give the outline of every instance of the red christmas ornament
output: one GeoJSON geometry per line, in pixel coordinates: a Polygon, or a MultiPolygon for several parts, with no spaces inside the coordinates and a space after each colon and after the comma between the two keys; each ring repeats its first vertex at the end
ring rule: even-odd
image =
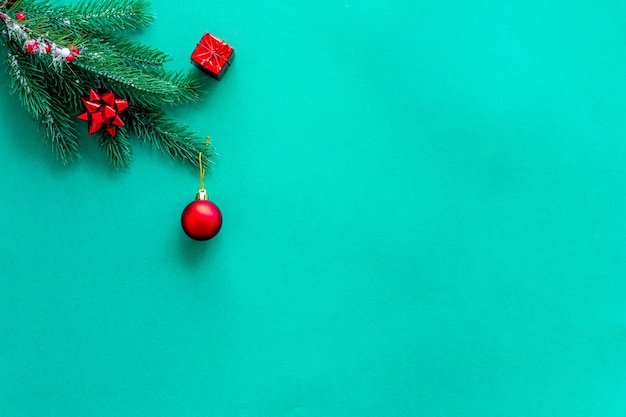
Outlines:
{"type": "MultiPolygon", "coordinates": [[[[76,56],[72,53],[71,53],[65,58],[67,62],[73,62],[76,58],[76,56]]],[[[116,134],[111,135],[113,136],[116,134]]]]}
{"type": "MultiPolygon", "coordinates": [[[[222,215],[218,206],[208,200],[208,195],[204,187],[204,178],[205,170],[202,164],[202,152],[200,152],[199,157],[200,183],[200,189],[196,197],[196,200],[188,204],[183,211],[181,218],[181,224],[184,231],[190,238],[201,241],[209,240],[219,233],[222,225],[222,215]]],[[[207,146],[211,138],[207,136],[207,146]]]]}
{"type": "Polygon", "coordinates": [[[26,18],[26,14],[23,12],[17,12],[15,18],[19,21],[24,21],[26,18]]]}
{"type": "Polygon", "coordinates": [[[47,42],[44,46],[44,49],[45,53],[49,53],[51,51],[51,47],[49,43],[48,45],[47,42]]]}
{"type": "Polygon", "coordinates": [[[89,130],[89,134],[93,134],[104,128],[110,136],[115,137],[117,126],[124,126],[124,121],[118,116],[128,108],[128,103],[125,99],[116,97],[114,93],[110,92],[105,92],[100,94],[91,88],[89,99],[81,98],[87,111],[79,115],[78,119],[88,122],[89,130]]]}
{"type": "Polygon", "coordinates": [[[192,239],[202,241],[208,240],[217,235],[221,228],[222,224],[222,215],[217,205],[208,200],[206,190],[201,189],[198,193],[196,200],[188,204],[183,211],[181,218],[182,227],[185,233],[192,239]]]}
{"type": "Polygon", "coordinates": [[[201,39],[190,58],[196,63],[206,72],[214,78],[220,80],[230,65],[234,57],[234,48],[222,40],[206,32],[201,39]]]}

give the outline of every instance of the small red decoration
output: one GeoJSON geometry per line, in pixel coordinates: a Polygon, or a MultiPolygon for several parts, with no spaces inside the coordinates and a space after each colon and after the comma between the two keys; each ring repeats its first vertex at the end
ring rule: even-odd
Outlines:
{"type": "Polygon", "coordinates": [[[200,190],[195,201],[188,204],[183,211],[181,218],[182,227],[185,233],[192,239],[202,241],[208,240],[217,235],[221,228],[222,224],[222,215],[217,205],[208,200],[205,190],[200,190]]]}
{"type": "Polygon", "coordinates": [[[24,47],[25,51],[29,53],[29,54],[33,54],[38,51],[39,43],[35,40],[32,39],[25,42],[24,47]]]}
{"type": "Polygon", "coordinates": [[[51,47],[49,43],[48,45],[47,42],[44,46],[44,49],[45,53],[49,53],[51,51],[51,47]]]}
{"type": "Polygon", "coordinates": [[[80,54],[80,49],[79,47],[75,45],[71,45],[70,48],[71,52],[72,52],[76,55],[80,54]]]}
{"type": "Polygon", "coordinates": [[[220,80],[230,65],[234,57],[234,48],[222,40],[206,32],[191,55],[191,59],[199,65],[207,73],[218,80],[220,80]]]}
{"type": "Polygon", "coordinates": [[[67,62],[72,62],[76,59],[76,55],[75,55],[72,53],[71,53],[65,58],[67,62]]]}
{"type": "Polygon", "coordinates": [[[110,92],[99,93],[91,88],[89,99],[81,98],[87,111],[79,115],[78,119],[88,122],[89,128],[89,134],[93,134],[104,128],[110,136],[115,137],[117,126],[124,126],[124,121],[118,116],[128,108],[128,103],[126,99],[116,97],[114,93],[110,92]]]}
{"type": "Polygon", "coordinates": [[[18,12],[15,17],[16,19],[20,21],[24,21],[26,18],[26,14],[23,12],[18,12]]]}

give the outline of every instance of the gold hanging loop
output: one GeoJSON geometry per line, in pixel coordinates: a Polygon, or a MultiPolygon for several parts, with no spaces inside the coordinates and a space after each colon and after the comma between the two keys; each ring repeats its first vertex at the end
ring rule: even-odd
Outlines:
{"type": "MultiPolygon", "coordinates": [[[[205,168],[203,167],[203,163],[202,152],[199,152],[199,165],[200,185],[200,189],[198,193],[197,199],[205,200],[208,199],[208,198],[204,185],[205,168]]],[[[206,142],[205,146],[208,147],[211,140],[210,136],[206,135],[206,142]]]]}

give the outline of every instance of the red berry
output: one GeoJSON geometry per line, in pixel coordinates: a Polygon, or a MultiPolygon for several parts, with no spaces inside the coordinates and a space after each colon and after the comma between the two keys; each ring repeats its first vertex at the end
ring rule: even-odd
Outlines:
{"type": "Polygon", "coordinates": [[[79,47],[75,45],[71,45],[70,48],[71,51],[76,55],[78,55],[80,53],[80,49],[79,47]]]}
{"type": "Polygon", "coordinates": [[[27,41],[24,46],[25,49],[29,54],[33,54],[38,51],[38,46],[39,46],[37,41],[32,39],[28,41],[27,41]]]}
{"type": "Polygon", "coordinates": [[[23,12],[18,12],[16,15],[16,19],[20,21],[24,21],[26,18],[26,14],[23,12]]]}
{"type": "Polygon", "coordinates": [[[65,58],[67,62],[73,62],[75,60],[76,56],[72,53],[71,53],[65,58]]]}
{"type": "Polygon", "coordinates": [[[45,52],[45,53],[49,53],[51,50],[51,46],[49,44],[45,44],[44,48],[45,52]]]}

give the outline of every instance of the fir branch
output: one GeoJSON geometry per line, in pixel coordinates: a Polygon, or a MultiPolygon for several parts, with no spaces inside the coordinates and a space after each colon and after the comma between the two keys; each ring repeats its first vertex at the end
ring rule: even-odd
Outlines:
{"type": "Polygon", "coordinates": [[[91,49],[95,51],[91,53],[98,53],[97,51],[107,50],[112,54],[116,54],[116,60],[123,61],[128,65],[133,65],[142,70],[162,72],[163,70],[162,65],[171,59],[168,54],[158,49],[138,42],[116,37],[110,38],[92,39],[91,42],[95,49],[87,46],[87,50],[91,49]]]}
{"type": "Polygon", "coordinates": [[[79,79],[73,68],[66,65],[50,65],[55,63],[52,54],[25,54],[20,44],[13,42],[6,42],[9,50],[7,57],[8,69],[12,86],[12,92],[19,91],[22,102],[27,109],[40,121],[45,110],[49,105],[50,99],[59,96],[64,97],[64,105],[67,110],[73,110],[78,109],[81,96],[84,92],[79,79]]]}
{"type": "Polygon", "coordinates": [[[138,137],[141,142],[148,143],[153,147],[168,155],[185,163],[189,163],[194,166],[199,166],[199,153],[202,152],[203,166],[211,166],[211,162],[209,158],[215,154],[213,147],[190,131],[188,127],[167,116],[163,111],[155,110],[129,109],[126,114],[128,128],[138,137]]]}
{"type": "Polygon", "coordinates": [[[136,67],[127,65],[113,53],[104,50],[94,51],[96,47],[90,47],[74,62],[74,66],[82,70],[82,77],[89,79],[97,86],[106,88],[127,99],[130,103],[143,107],[159,107],[198,100],[200,96],[199,92],[200,82],[194,73],[172,72],[163,72],[159,73],[143,71],[136,67]]]}
{"type": "Polygon", "coordinates": [[[6,26],[6,31],[3,31],[3,35],[5,32],[6,34],[7,41],[17,42],[20,43],[25,41],[28,37],[28,31],[5,13],[0,12],[0,20],[2,20],[6,26]]]}
{"type": "Polygon", "coordinates": [[[28,21],[27,24],[10,17],[7,13],[0,12],[0,18],[5,24],[7,29],[6,32],[9,40],[21,44],[30,39],[35,40],[39,43],[45,43],[59,47],[66,47],[70,48],[74,45],[82,44],[85,39],[85,35],[66,30],[60,29],[54,24],[54,20],[47,16],[31,16],[28,21]]]}
{"type": "Polygon", "coordinates": [[[11,0],[6,3],[9,7],[8,11],[11,13],[14,13],[25,6],[26,5],[33,2],[33,0],[11,0]]]}
{"type": "Polygon", "coordinates": [[[47,79],[46,79],[48,91],[54,91],[53,97],[62,97],[66,111],[77,113],[82,109],[82,104],[81,97],[87,96],[89,86],[83,85],[83,82],[73,68],[61,66],[57,68],[53,67],[48,67],[47,79]]]}
{"type": "Polygon", "coordinates": [[[42,124],[44,128],[44,137],[51,147],[53,153],[57,159],[66,164],[79,156],[79,149],[78,138],[76,132],[74,119],[62,108],[57,107],[63,103],[57,103],[58,105],[51,108],[44,116],[42,120],[42,124]]]}
{"type": "Polygon", "coordinates": [[[24,107],[37,119],[44,130],[44,136],[58,159],[66,163],[79,155],[75,116],[85,110],[80,97],[85,97],[90,89],[106,89],[127,100],[130,106],[124,114],[125,127],[118,127],[114,138],[101,130],[98,141],[105,156],[115,168],[128,167],[132,161],[132,150],[128,138],[129,134],[134,134],[143,142],[180,161],[197,166],[200,151],[204,166],[211,166],[209,158],[214,154],[214,150],[182,124],[167,116],[163,110],[164,106],[194,101],[200,98],[201,81],[195,73],[165,71],[163,64],[169,59],[167,54],[155,48],[112,35],[113,32],[145,26],[154,18],[147,13],[148,0],[80,0],[77,5],[58,6],[54,0],[17,0],[0,4],[0,17],[7,30],[0,30],[0,38],[8,49],[7,60],[12,92],[17,92],[24,107]],[[67,60],[67,51],[62,53],[62,48],[72,49],[73,44],[79,46],[81,52],[67,60]],[[25,22],[12,17],[17,11],[24,11],[28,17],[25,22]],[[36,50],[24,49],[27,41],[29,46],[35,41],[39,42],[36,50]],[[5,7],[11,3],[11,7],[7,12],[5,7]]]}
{"type": "Polygon", "coordinates": [[[149,2],[145,0],[82,0],[75,4],[69,5],[58,5],[54,3],[24,0],[22,7],[33,14],[41,16],[48,16],[59,29],[74,31],[85,31],[94,34],[107,35],[116,32],[132,29],[137,29],[148,26],[155,18],[147,12],[149,2]]]}
{"type": "Polygon", "coordinates": [[[21,0],[4,0],[2,4],[0,5],[0,9],[4,9],[9,8],[9,9],[14,6],[18,3],[21,3],[21,0]]]}
{"type": "Polygon", "coordinates": [[[65,164],[75,158],[79,153],[78,139],[76,134],[74,121],[67,111],[67,103],[60,102],[59,98],[50,95],[45,88],[44,73],[30,61],[25,59],[23,55],[10,50],[7,56],[9,73],[12,84],[12,90],[18,93],[24,108],[43,126],[45,141],[50,145],[55,157],[65,164]]]}
{"type": "Polygon", "coordinates": [[[96,1],[82,0],[74,5],[66,7],[70,12],[67,18],[72,24],[77,26],[84,30],[95,33],[108,34],[129,29],[138,29],[147,26],[153,22],[154,16],[147,13],[148,5],[148,1],[144,0],[104,0],[96,1]]]}
{"type": "Polygon", "coordinates": [[[108,133],[101,131],[99,137],[98,141],[106,157],[115,169],[130,167],[132,160],[132,149],[128,139],[128,131],[123,127],[117,127],[116,134],[113,138],[108,133]]]}
{"type": "Polygon", "coordinates": [[[14,48],[10,48],[7,57],[8,69],[11,85],[11,92],[17,92],[20,100],[24,108],[38,121],[42,120],[48,109],[50,104],[50,96],[48,92],[45,88],[45,76],[31,61],[24,59],[23,54],[15,51],[14,48]]]}

